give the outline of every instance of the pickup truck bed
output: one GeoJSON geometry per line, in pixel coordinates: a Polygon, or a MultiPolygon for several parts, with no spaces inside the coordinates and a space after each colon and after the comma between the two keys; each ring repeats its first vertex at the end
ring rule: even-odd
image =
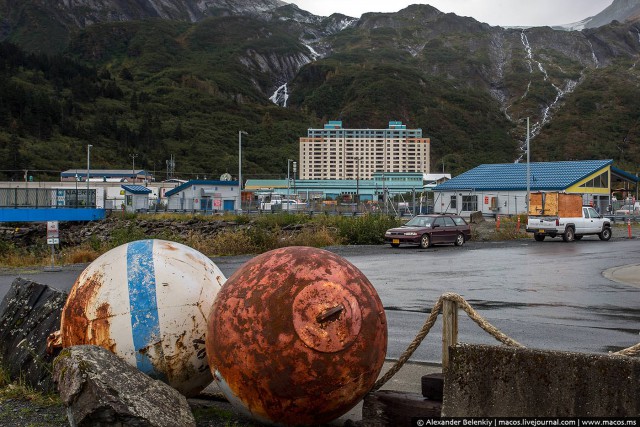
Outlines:
{"type": "Polygon", "coordinates": [[[586,235],[597,235],[601,240],[606,241],[611,238],[611,221],[607,218],[603,218],[592,206],[582,206],[582,215],[578,217],[566,217],[546,215],[530,215],[528,219],[526,231],[533,233],[535,241],[542,241],[548,236],[553,238],[558,236],[562,236],[564,241],[569,242],[574,240],[579,240],[586,235]]]}

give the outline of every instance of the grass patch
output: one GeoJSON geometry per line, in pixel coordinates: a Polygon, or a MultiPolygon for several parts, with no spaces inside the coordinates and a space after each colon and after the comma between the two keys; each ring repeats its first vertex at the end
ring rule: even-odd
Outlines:
{"type": "Polygon", "coordinates": [[[44,406],[44,407],[61,405],[62,403],[58,395],[54,393],[43,393],[34,389],[25,383],[25,381],[21,378],[13,380],[8,370],[1,359],[0,361],[0,402],[10,399],[15,399],[29,401],[39,406],[44,406]]]}
{"type": "Polygon", "coordinates": [[[196,408],[192,410],[192,412],[196,420],[196,421],[203,420],[210,420],[214,418],[220,419],[226,421],[230,421],[234,414],[230,411],[211,406],[206,408],[196,408]]]}
{"type": "Polygon", "coordinates": [[[495,240],[512,240],[526,238],[531,238],[530,234],[526,232],[526,227],[527,221],[526,214],[522,216],[510,217],[501,218],[498,228],[496,223],[495,240]]]}

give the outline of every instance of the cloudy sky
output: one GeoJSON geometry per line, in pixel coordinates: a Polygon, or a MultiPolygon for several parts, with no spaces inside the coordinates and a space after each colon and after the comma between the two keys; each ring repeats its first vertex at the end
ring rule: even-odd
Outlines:
{"type": "Polygon", "coordinates": [[[415,1],[365,0],[284,0],[284,1],[297,4],[300,8],[321,16],[328,16],[336,11],[352,17],[358,17],[367,12],[396,12],[411,4],[429,4],[443,12],[452,12],[461,16],[470,16],[481,22],[485,22],[491,25],[510,26],[531,26],[558,25],[572,23],[594,15],[598,13],[611,4],[613,0],[536,0],[532,1],[518,0],[443,0],[415,1]]]}

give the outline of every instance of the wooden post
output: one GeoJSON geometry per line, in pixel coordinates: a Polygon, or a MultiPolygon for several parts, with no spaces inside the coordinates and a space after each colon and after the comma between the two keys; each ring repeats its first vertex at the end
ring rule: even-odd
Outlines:
{"type": "Polygon", "coordinates": [[[449,366],[449,347],[454,345],[457,343],[458,335],[458,306],[456,302],[447,300],[443,300],[443,320],[442,343],[442,367],[444,373],[449,366]]]}

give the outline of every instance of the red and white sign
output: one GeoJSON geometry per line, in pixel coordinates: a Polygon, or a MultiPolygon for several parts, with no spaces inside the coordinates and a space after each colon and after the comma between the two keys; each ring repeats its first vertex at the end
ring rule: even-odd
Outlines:
{"type": "Polygon", "coordinates": [[[59,222],[57,221],[48,221],[47,224],[47,244],[59,244],[59,222]]]}
{"type": "Polygon", "coordinates": [[[221,200],[219,199],[215,199],[214,198],[213,205],[216,208],[220,208],[221,206],[221,200]]]}
{"type": "Polygon", "coordinates": [[[490,197],[486,196],[484,198],[484,203],[485,205],[489,204],[489,198],[490,197]]]}

